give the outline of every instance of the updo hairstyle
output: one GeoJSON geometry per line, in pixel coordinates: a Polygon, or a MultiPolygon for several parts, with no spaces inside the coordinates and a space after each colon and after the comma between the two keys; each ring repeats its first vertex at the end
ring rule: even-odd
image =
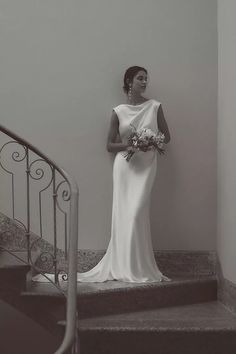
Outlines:
{"type": "Polygon", "coordinates": [[[139,71],[143,71],[147,74],[148,74],[146,69],[142,67],[136,66],[132,66],[127,69],[124,76],[124,84],[123,89],[126,94],[128,94],[129,88],[129,84],[133,82],[133,79],[139,71]]]}

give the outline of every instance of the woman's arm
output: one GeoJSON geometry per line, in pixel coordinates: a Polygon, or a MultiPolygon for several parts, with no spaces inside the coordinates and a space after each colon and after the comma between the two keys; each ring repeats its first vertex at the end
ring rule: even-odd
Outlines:
{"type": "Polygon", "coordinates": [[[165,138],[164,143],[168,143],[170,140],[170,134],[168,126],[166,121],[164,115],[162,108],[162,105],[160,105],[158,110],[157,117],[157,121],[159,130],[165,135],[165,138]]]}
{"type": "Polygon", "coordinates": [[[128,146],[129,145],[124,143],[119,139],[118,143],[117,141],[117,136],[119,136],[119,121],[117,116],[115,112],[113,111],[111,118],[110,128],[108,133],[107,144],[107,150],[112,153],[115,153],[121,151],[127,150],[128,146]]]}

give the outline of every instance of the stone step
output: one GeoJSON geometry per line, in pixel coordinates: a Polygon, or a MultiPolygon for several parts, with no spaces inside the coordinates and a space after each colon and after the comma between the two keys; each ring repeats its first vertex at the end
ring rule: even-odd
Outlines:
{"type": "MultiPolygon", "coordinates": [[[[180,250],[154,250],[154,254],[156,262],[162,273],[169,277],[182,276],[208,276],[216,274],[216,264],[217,256],[215,251],[202,251],[180,250]]],[[[81,272],[87,271],[94,267],[101,259],[105,255],[106,251],[86,250],[78,250],[78,271],[81,272]]]]}
{"type": "MultiPolygon", "coordinates": [[[[216,301],[211,302],[166,308],[162,308],[150,310],[83,319],[79,321],[79,333],[81,354],[131,354],[235,354],[236,350],[236,316],[229,311],[220,303],[216,301]]],[[[61,321],[61,325],[66,324],[61,321]]]]}
{"type": "Polygon", "coordinates": [[[203,277],[199,278],[173,278],[171,282],[164,282],[144,284],[130,284],[118,282],[108,282],[104,284],[80,284],[80,293],[78,297],[78,309],[80,318],[92,317],[96,315],[111,314],[165,307],[216,300],[217,296],[217,282],[215,277],[203,277]]]}
{"type": "MultiPolygon", "coordinates": [[[[84,318],[96,316],[143,310],[196,303],[209,301],[213,301],[217,299],[217,281],[215,277],[192,277],[190,278],[176,278],[169,282],[165,282],[142,284],[127,283],[115,281],[110,281],[103,283],[78,283],[77,289],[78,293],[77,298],[79,317],[84,318]]],[[[64,300],[60,293],[52,284],[46,283],[30,283],[26,291],[21,294],[29,301],[36,304],[40,302],[40,306],[55,307],[59,307],[64,300]]],[[[66,282],[61,286],[66,290],[66,282]]]]}

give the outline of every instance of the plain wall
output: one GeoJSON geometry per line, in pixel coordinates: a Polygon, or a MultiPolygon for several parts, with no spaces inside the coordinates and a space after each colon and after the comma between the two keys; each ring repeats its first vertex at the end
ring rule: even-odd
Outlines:
{"type": "MultiPolygon", "coordinates": [[[[1,122],[34,144],[71,173],[77,180],[80,190],[79,248],[105,249],[109,243],[112,196],[112,158],[106,151],[105,147],[112,107],[126,101],[122,91],[123,72],[131,65],[140,65],[148,68],[150,79],[147,97],[158,99],[162,104],[172,137],[166,156],[158,158],[158,172],[153,192],[151,218],[154,249],[170,249],[201,250],[216,249],[216,158],[217,94],[217,0],[211,0],[98,0],[67,0],[34,0],[0,0],[1,45],[0,92],[1,122]]],[[[6,210],[9,197],[4,187],[1,192],[1,211],[6,210]]],[[[18,195],[20,208],[24,203],[18,195]]]]}
{"type": "Polygon", "coordinates": [[[235,215],[236,205],[236,168],[235,159],[236,141],[235,137],[236,127],[236,121],[235,117],[236,107],[236,98],[235,94],[236,78],[235,64],[236,62],[236,26],[235,22],[236,4],[235,0],[226,0],[222,1],[218,1],[218,25],[219,47],[219,88],[218,111],[218,219],[218,230],[217,247],[224,277],[236,284],[236,259],[235,255],[236,245],[236,239],[235,235],[236,225],[236,219],[235,215]]]}

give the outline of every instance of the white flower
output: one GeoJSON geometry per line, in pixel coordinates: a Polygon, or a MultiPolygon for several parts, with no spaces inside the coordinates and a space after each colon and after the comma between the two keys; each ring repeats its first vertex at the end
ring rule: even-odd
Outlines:
{"type": "Polygon", "coordinates": [[[155,136],[155,134],[152,130],[148,128],[144,128],[141,132],[141,137],[146,138],[151,138],[155,136]]]}

